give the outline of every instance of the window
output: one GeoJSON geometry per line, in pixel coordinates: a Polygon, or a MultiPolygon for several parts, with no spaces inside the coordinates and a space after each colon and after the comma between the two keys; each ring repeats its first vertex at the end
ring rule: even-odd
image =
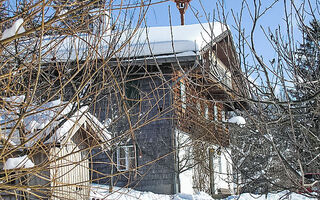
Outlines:
{"type": "Polygon", "coordinates": [[[218,154],[218,163],[219,173],[222,173],[222,161],[221,154],[218,154]]]}
{"type": "Polygon", "coordinates": [[[222,171],[222,161],[221,152],[221,148],[219,147],[216,151],[217,166],[218,171],[221,175],[222,171]]]}
{"type": "Polygon", "coordinates": [[[225,122],[225,118],[226,120],[225,115],[225,111],[223,109],[221,112],[222,120],[222,122],[225,122]]]}
{"type": "Polygon", "coordinates": [[[213,152],[212,156],[213,166],[214,172],[220,174],[222,173],[222,162],[221,149],[220,147],[215,150],[213,149],[212,153],[213,152]]]}
{"type": "Polygon", "coordinates": [[[209,113],[208,106],[205,102],[205,106],[204,113],[205,119],[209,119],[209,113]]]}
{"type": "Polygon", "coordinates": [[[201,106],[200,101],[197,101],[197,103],[196,107],[199,115],[201,115],[201,106]]]}
{"type": "Polygon", "coordinates": [[[127,170],[135,168],[136,162],[135,150],[133,145],[129,146],[121,146],[117,148],[117,167],[119,171],[127,171],[127,170]]]}
{"type": "Polygon", "coordinates": [[[226,122],[226,114],[224,110],[222,110],[221,113],[221,118],[223,119],[221,119],[223,127],[224,128],[226,128],[226,126],[224,122],[226,122]]]}
{"type": "Polygon", "coordinates": [[[126,101],[128,106],[131,107],[133,106],[139,102],[140,96],[140,90],[138,89],[142,86],[140,86],[140,82],[137,80],[127,80],[129,81],[125,83],[125,94],[127,99],[126,101]]]}
{"type": "Polygon", "coordinates": [[[182,107],[184,109],[186,109],[186,90],[185,83],[182,81],[180,81],[180,89],[181,95],[180,93],[181,97],[182,107]]]}
{"type": "Polygon", "coordinates": [[[218,121],[218,110],[217,105],[214,105],[214,120],[217,121],[218,121]]]}

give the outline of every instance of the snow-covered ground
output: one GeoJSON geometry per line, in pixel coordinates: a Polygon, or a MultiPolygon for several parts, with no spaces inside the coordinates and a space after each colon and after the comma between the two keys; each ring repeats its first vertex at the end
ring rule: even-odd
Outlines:
{"type": "Polygon", "coordinates": [[[231,197],[224,199],[227,200],[318,200],[315,198],[311,198],[298,194],[295,193],[291,193],[287,191],[281,191],[283,192],[275,193],[270,193],[266,196],[267,195],[257,195],[246,193],[239,196],[229,196],[231,197]]]}
{"type": "Polygon", "coordinates": [[[109,192],[109,188],[108,186],[93,184],[91,190],[90,195],[90,199],[93,200],[103,200],[101,199],[110,200],[212,200],[212,198],[207,194],[202,192],[198,194],[190,195],[192,194],[185,194],[167,195],[155,194],[151,192],[145,192],[137,191],[132,189],[115,187],[113,188],[113,192],[111,195],[109,192]]]}
{"type": "MultiPolygon", "coordinates": [[[[101,199],[110,200],[214,200],[208,194],[201,192],[197,194],[183,194],[167,195],[155,194],[151,192],[147,192],[137,191],[132,189],[124,188],[114,187],[112,194],[109,193],[109,187],[103,185],[93,184],[91,189],[90,196],[90,200],[103,200],[101,199]]],[[[258,195],[250,194],[246,193],[239,196],[231,196],[225,199],[226,200],[281,200],[279,199],[286,200],[316,200],[316,198],[309,198],[299,194],[294,193],[290,193],[287,191],[283,191],[278,193],[271,193],[266,196],[264,195],[258,195]]]]}

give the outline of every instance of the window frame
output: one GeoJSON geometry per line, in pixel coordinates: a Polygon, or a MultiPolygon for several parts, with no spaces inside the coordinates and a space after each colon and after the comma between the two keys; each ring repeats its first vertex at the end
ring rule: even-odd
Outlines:
{"type": "Polygon", "coordinates": [[[218,108],[216,104],[214,104],[214,111],[213,109],[214,115],[214,121],[218,121],[218,108]]]}
{"type": "Polygon", "coordinates": [[[200,114],[201,116],[201,104],[199,100],[198,100],[196,104],[196,108],[199,116],[200,114]]]}
{"type": "Polygon", "coordinates": [[[204,115],[205,119],[207,119],[208,121],[209,117],[209,107],[207,103],[205,103],[204,106],[204,115]]]}
{"type": "Polygon", "coordinates": [[[136,166],[136,154],[134,145],[128,145],[124,146],[118,146],[116,151],[117,155],[116,157],[117,159],[117,167],[118,171],[127,171],[131,169],[134,169],[136,166]],[[124,149],[124,157],[120,157],[121,155],[120,151],[122,150],[120,149],[124,149]],[[125,161],[125,165],[120,164],[121,160],[123,160],[125,161]],[[130,164],[133,159],[133,168],[132,167],[130,164]],[[131,156],[132,154],[133,152],[133,156],[131,156]]]}
{"type": "Polygon", "coordinates": [[[221,118],[222,126],[225,130],[226,126],[225,122],[227,122],[226,118],[226,114],[227,114],[225,110],[223,109],[221,112],[221,118]]]}
{"type": "Polygon", "coordinates": [[[181,106],[183,110],[185,110],[187,106],[186,105],[186,99],[187,101],[186,92],[186,86],[184,81],[182,79],[180,82],[180,94],[181,106]]]}

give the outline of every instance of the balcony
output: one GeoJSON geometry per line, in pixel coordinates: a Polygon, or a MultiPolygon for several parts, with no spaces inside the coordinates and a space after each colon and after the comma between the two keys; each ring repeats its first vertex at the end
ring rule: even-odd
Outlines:
{"type": "Polygon", "coordinates": [[[223,122],[219,121],[215,121],[211,119],[205,119],[205,117],[200,115],[196,112],[199,112],[193,110],[195,109],[187,108],[188,112],[178,112],[178,125],[179,129],[187,133],[193,134],[191,135],[199,140],[201,140],[211,142],[214,144],[222,146],[228,146],[230,137],[228,128],[223,122]]]}
{"type": "Polygon", "coordinates": [[[232,89],[232,80],[230,71],[227,68],[219,58],[217,58],[213,57],[211,62],[210,63],[210,78],[214,79],[214,80],[219,82],[224,86],[230,88],[228,89],[232,89]]]}

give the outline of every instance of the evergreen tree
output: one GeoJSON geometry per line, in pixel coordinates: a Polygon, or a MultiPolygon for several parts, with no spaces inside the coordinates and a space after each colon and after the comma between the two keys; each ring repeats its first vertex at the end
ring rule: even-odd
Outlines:
{"type": "Polygon", "coordinates": [[[300,135],[299,139],[300,145],[299,149],[301,153],[301,157],[304,161],[304,167],[306,172],[314,172],[320,169],[320,160],[319,156],[320,152],[319,145],[320,132],[319,119],[320,115],[319,111],[320,101],[319,93],[320,89],[320,50],[319,46],[320,42],[320,21],[313,20],[310,24],[310,26],[306,26],[302,28],[303,37],[303,41],[296,53],[297,59],[295,70],[296,78],[295,91],[292,93],[294,98],[300,102],[296,107],[297,112],[296,114],[298,123],[299,121],[298,134],[300,135]]]}

